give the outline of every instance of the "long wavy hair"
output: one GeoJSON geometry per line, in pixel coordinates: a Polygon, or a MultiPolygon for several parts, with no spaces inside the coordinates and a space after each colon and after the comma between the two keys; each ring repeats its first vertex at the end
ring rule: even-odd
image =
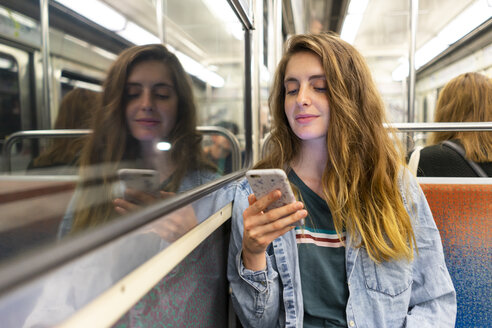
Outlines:
{"type": "Polygon", "coordinates": [[[286,92],[284,82],[286,67],[292,56],[300,52],[311,52],[321,59],[327,82],[327,97],[330,105],[329,118],[329,126],[326,138],[328,160],[322,176],[323,195],[333,215],[334,224],[339,237],[345,229],[355,242],[357,247],[364,246],[371,258],[377,262],[402,258],[412,259],[415,239],[409,215],[405,208],[399,187],[399,177],[404,166],[403,152],[400,145],[395,143],[396,138],[392,139],[382,124],[386,121],[384,106],[364,59],[357,50],[334,34],[329,33],[296,35],[287,40],[284,54],[277,68],[269,100],[269,104],[273,119],[270,148],[267,157],[255,166],[259,168],[279,168],[288,169],[289,165],[301,151],[301,141],[290,127],[285,112],[284,104],[286,92]]]}
{"type": "MultiPolygon", "coordinates": [[[[63,98],[59,108],[58,114],[54,126],[55,129],[89,129],[91,126],[90,122],[93,114],[99,106],[100,96],[99,92],[89,90],[81,88],[75,88],[67,93],[63,98]]],[[[85,136],[77,138],[56,138],[51,142],[50,146],[35,159],[33,163],[33,167],[39,167],[48,166],[56,164],[76,164],[82,148],[87,138],[85,136]]]]}
{"type": "Polygon", "coordinates": [[[206,161],[201,148],[202,135],[196,130],[197,122],[197,116],[191,81],[176,56],[160,43],[151,45],[135,46],[124,50],[118,57],[109,70],[103,88],[102,105],[96,115],[93,127],[93,133],[84,148],[81,159],[81,195],[78,199],[72,232],[80,230],[110,220],[116,216],[112,203],[112,185],[116,179],[116,172],[119,167],[142,167],[140,142],[132,136],[126,121],[125,111],[128,100],[125,96],[126,84],[131,71],[137,64],[148,61],[160,61],[170,70],[178,100],[176,124],[165,139],[172,144],[170,152],[172,161],[178,164],[166,187],[166,191],[177,191],[181,181],[187,172],[194,169],[214,169],[211,165],[206,161]]]}
{"type": "MultiPolygon", "coordinates": [[[[470,72],[459,75],[448,82],[440,92],[435,111],[434,122],[488,122],[492,121],[492,79],[479,73],[470,72]]],[[[430,135],[429,144],[437,144],[443,141],[453,139],[458,139],[462,144],[465,150],[467,158],[476,162],[492,162],[492,132],[469,131],[444,131],[442,132],[435,132],[430,135]]]]}

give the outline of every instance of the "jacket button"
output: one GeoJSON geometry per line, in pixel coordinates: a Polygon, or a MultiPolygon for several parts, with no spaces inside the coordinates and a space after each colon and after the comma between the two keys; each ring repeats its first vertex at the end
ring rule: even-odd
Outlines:
{"type": "Polygon", "coordinates": [[[350,328],[351,327],[354,327],[355,325],[355,323],[352,319],[349,323],[350,328]]]}

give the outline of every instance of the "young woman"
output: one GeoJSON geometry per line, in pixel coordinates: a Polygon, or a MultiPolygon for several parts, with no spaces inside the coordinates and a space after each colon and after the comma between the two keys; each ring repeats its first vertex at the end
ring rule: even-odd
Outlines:
{"type": "Polygon", "coordinates": [[[121,53],[110,69],[104,84],[102,99],[102,105],[96,113],[92,135],[82,152],[81,165],[82,182],[77,191],[59,230],[59,235],[62,236],[69,232],[76,232],[112,220],[119,214],[123,214],[156,200],[154,196],[134,190],[125,191],[136,202],[129,202],[115,192],[118,186],[117,173],[118,168],[144,168],[158,170],[163,198],[199,185],[216,178],[213,165],[207,162],[201,149],[201,135],[196,131],[197,115],[190,80],[176,56],[160,44],[131,47],[121,53]],[[171,144],[170,151],[158,151],[155,144],[162,141],[171,144]]]}
{"type": "MultiPolygon", "coordinates": [[[[468,164],[466,160],[474,161],[486,176],[492,177],[492,132],[476,131],[441,131],[431,133],[428,146],[420,151],[420,159],[417,172],[418,176],[461,177],[477,177],[478,173],[468,164]],[[465,155],[465,159],[453,148],[453,144],[462,148],[465,155]],[[446,143],[452,141],[451,145],[446,143]]],[[[492,79],[482,74],[470,72],[459,75],[448,82],[440,92],[435,111],[434,122],[492,122],[492,79]]]]}
{"type": "Polygon", "coordinates": [[[363,57],[351,46],[334,35],[325,33],[316,35],[297,35],[288,40],[285,53],[277,68],[270,100],[273,122],[271,152],[254,168],[283,168],[303,201],[268,211],[264,209],[281,194],[277,190],[260,199],[255,198],[246,180],[237,184],[233,213],[231,242],[229,252],[228,276],[232,289],[232,300],[238,316],[245,327],[436,327],[453,327],[456,313],[456,300],[454,288],[446,267],[439,234],[424,196],[416,181],[406,172],[402,154],[383,126],[385,119],[384,106],[363,57]],[[305,226],[294,228],[291,224],[305,217],[305,226]]]}

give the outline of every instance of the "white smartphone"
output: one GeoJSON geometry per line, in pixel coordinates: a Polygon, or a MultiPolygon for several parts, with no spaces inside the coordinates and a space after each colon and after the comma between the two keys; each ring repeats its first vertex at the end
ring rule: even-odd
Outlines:
{"type": "Polygon", "coordinates": [[[157,197],[159,196],[160,182],[160,178],[158,172],[154,170],[144,169],[119,169],[117,173],[120,181],[121,187],[123,191],[129,188],[151,194],[157,197]]]}
{"type": "MultiPolygon", "coordinates": [[[[265,210],[268,211],[274,208],[277,208],[295,202],[296,200],[286,174],[282,169],[259,169],[257,170],[250,170],[246,172],[246,176],[256,198],[259,199],[272,191],[277,189],[281,191],[282,195],[281,198],[270,204],[265,210]]],[[[301,219],[293,224],[299,226],[304,225],[304,219],[301,219]]]]}

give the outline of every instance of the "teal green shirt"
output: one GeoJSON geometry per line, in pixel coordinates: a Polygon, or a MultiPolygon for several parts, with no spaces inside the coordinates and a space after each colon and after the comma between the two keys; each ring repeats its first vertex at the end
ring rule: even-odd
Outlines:
{"type": "MultiPolygon", "coordinates": [[[[303,227],[296,227],[296,232],[304,309],[304,327],[347,327],[346,316],[346,306],[349,294],[346,280],[345,259],[345,248],[335,231],[332,215],[326,201],[305,185],[292,169],[288,175],[289,179],[298,189],[308,214],[303,227]]],[[[344,234],[342,240],[346,239],[344,234]]]]}

